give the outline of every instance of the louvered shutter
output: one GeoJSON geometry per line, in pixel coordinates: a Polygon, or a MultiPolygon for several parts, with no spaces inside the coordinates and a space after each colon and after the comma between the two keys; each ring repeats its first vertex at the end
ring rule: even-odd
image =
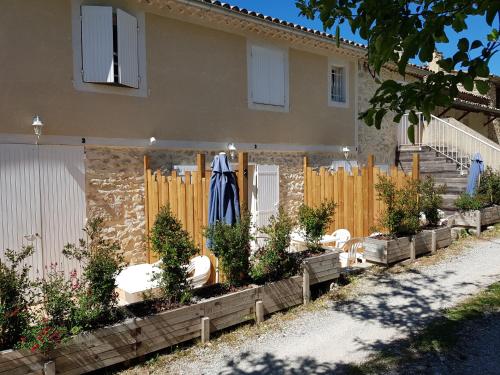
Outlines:
{"type": "Polygon", "coordinates": [[[112,7],[96,6],[81,6],[82,20],[82,47],[83,79],[86,82],[99,83],[110,83],[114,82],[113,56],[113,14],[112,7]]]}
{"type": "Polygon", "coordinates": [[[275,165],[256,165],[257,181],[257,218],[256,222],[258,227],[266,226],[269,222],[269,217],[277,215],[279,206],[279,166],[275,165]]]}
{"type": "Polygon", "coordinates": [[[130,87],[139,88],[138,60],[138,42],[137,19],[125,12],[117,8],[117,25],[118,43],[117,47],[118,51],[118,67],[119,83],[130,87]]]}
{"type": "Polygon", "coordinates": [[[285,55],[283,51],[257,46],[252,46],[251,50],[252,78],[252,99],[255,104],[267,104],[281,106],[285,105],[285,55]]]}

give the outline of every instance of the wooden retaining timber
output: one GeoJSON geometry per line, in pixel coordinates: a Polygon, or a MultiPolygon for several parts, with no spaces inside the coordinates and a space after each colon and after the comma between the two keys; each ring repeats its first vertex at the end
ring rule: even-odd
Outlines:
{"type": "MultiPolygon", "coordinates": [[[[392,264],[407,259],[411,258],[411,237],[402,237],[397,239],[387,240],[383,240],[371,238],[364,239],[364,254],[366,259],[371,262],[383,264],[392,264]]],[[[450,245],[452,241],[451,236],[451,229],[447,227],[430,230],[425,230],[415,235],[413,240],[414,246],[415,256],[422,255],[450,245]]]]}
{"type": "Polygon", "coordinates": [[[500,222],[500,206],[496,205],[490,207],[484,208],[480,210],[474,210],[456,213],[453,218],[453,225],[457,226],[472,227],[476,228],[476,235],[480,235],[482,226],[494,224],[500,222]]]}
{"type": "MultiPolygon", "coordinates": [[[[261,286],[252,286],[247,289],[215,298],[196,304],[141,318],[130,319],[118,324],[75,336],[51,353],[50,358],[54,363],[57,374],[79,374],[100,369],[167,348],[177,344],[198,338],[208,342],[211,333],[251,320],[261,320],[265,315],[299,305],[303,303],[303,276],[295,276],[290,278],[261,286]]],[[[0,375],[20,375],[43,374],[44,365],[51,361],[38,353],[32,353],[28,350],[9,351],[0,352],[0,375]]],[[[340,251],[328,249],[328,253],[306,259],[311,277],[311,284],[332,280],[338,277],[340,273],[339,255],[340,251]]]]}

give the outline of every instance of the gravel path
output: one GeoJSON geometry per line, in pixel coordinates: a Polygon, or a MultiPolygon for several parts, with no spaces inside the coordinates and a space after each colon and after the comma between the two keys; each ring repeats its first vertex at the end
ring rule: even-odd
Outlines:
{"type": "Polygon", "coordinates": [[[299,374],[308,373],[323,374],[342,373],[348,363],[364,362],[368,356],[392,341],[406,337],[413,330],[422,326],[442,309],[453,305],[500,279],[500,238],[474,242],[473,246],[457,256],[429,266],[421,267],[403,273],[366,276],[362,282],[363,294],[351,302],[340,304],[332,302],[324,309],[303,314],[298,318],[286,322],[283,330],[272,330],[240,344],[220,344],[217,348],[198,347],[186,358],[181,358],[162,368],[156,368],[155,374],[299,374]]]}

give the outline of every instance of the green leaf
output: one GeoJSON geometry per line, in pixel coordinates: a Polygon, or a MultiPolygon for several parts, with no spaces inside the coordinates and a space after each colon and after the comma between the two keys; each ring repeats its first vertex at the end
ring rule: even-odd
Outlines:
{"type": "Polygon", "coordinates": [[[378,129],[382,128],[381,127],[382,120],[385,115],[387,111],[386,109],[381,109],[376,113],[375,118],[375,127],[378,129]]]}
{"type": "Polygon", "coordinates": [[[469,49],[469,42],[467,38],[462,38],[458,41],[457,45],[458,49],[462,52],[467,52],[469,49]]]}
{"type": "Polygon", "coordinates": [[[472,50],[480,47],[484,45],[483,44],[480,40],[474,40],[471,45],[470,49],[472,50]]]}
{"type": "Polygon", "coordinates": [[[490,88],[488,81],[482,80],[476,80],[475,82],[477,90],[478,90],[480,94],[485,95],[487,94],[490,88]]]}
{"type": "Polygon", "coordinates": [[[488,65],[483,61],[479,60],[475,68],[475,73],[476,71],[477,76],[482,77],[489,77],[489,73],[490,73],[488,65]]]}
{"type": "Polygon", "coordinates": [[[470,76],[464,76],[462,82],[462,83],[464,87],[467,91],[472,91],[474,87],[474,81],[472,77],[470,76]]]}
{"type": "Polygon", "coordinates": [[[410,111],[409,115],[409,119],[412,124],[417,124],[418,122],[418,117],[414,111],[412,111],[414,110],[410,111]]]}
{"type": "Polygon", "coordinates": [[[415,142],[415,135],[414,126],[412,125],[411,124],[408,128],[407,132],[408,138],[413,145],[415,142]]]}
{"type": "Polygon", "coordinates": [[[337,47],[340,47],[340,27],[341,26],[337,25],[336,30],[336,43],[337,47]]]}

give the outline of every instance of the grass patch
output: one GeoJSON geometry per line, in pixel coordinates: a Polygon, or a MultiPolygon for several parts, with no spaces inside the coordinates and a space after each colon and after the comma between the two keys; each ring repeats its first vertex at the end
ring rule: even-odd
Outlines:
{"type": "Polygon", "coordinates": [[[396,342],[372,356],[370,360],[360,365],[350,364],[348,374],[378,374],[391,371],[397,373],[403,369],[407,369],[416,364],[420,366],[432,356],[437,355],[441,357],[451,352],[459,342],[461,333],[464,327],[470,323],[475,322],[500,311],[500,282],[496,282],[483,291],[454,307],[443,311],[442,316],[436,319],[414,336],[408,339],[396,342]]]}

